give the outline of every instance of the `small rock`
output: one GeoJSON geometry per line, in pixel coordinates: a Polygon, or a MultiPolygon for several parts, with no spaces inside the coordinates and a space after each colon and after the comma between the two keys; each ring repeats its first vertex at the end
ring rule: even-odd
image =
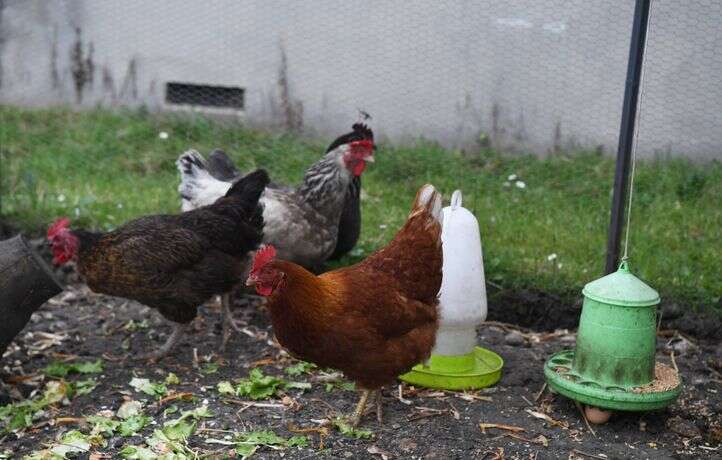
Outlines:
{"type": "Polygon", "coordinates": [[[398,447],[402,450],[406,452],[409,452],[414,450],[417,448],[417,444],[410,438],[402,438],[402,439],[398,441],[398,447]]]}
{"type": "MultiPolygon", "coordinates": [[[[713,357],[708,357],[707,360],[707,364],[714,369],[718,371],[722,371],[722,352],[720,352],[719,356],[713,357]]],[[[722,349],[722,347],[719,348],[722,349]]]]}
{"type": "Polygon", "coordinates": [[[708,436],[711,441],[715,443],[719,443],[722,442],[722,427],[711,427],[709,431],[708,436]]]}
{"type": "Polygon", "coordinates": [[[700,435],[700,431],[693,423],[678,416],[671,418],[667,420],[666,425],[669,430],[675,433],[685,437],[692,438],[700,435]]]}
{"type": "Polygon", "coordinates": [[[452,458],[445,450],[439,449],[432,449],[424,455],[423,460],[444,460],[452,458]]]}
{"type": "Polygon", "coordinates": [[[125,442],[125,440],[121,437],[116,437],[112,438],[108,441],[109,447],[115,448],[117,449],[122,447],[125,442]]]}
{"type": "Polygon", "coordinates": [[[676,319],[682,316],[684,311],[680,305],[676,303],[668,303],[670,304],[665,304],[661,306],[662,314],[662,320],[669,320],[676,319]]]}
{"type": "Polygon", "coordinates": [[[686,340],[679,340],[672,344],[672,348],[677,354],[679,356],[686,354],[690,347],[690,343],[686,340]]]}
{"type": "Polygon", "coordinates": [[[354,456],[354,454],[350,451],[345,451],[343,454],[344,457],[346,458],[350,458],[354,456]]]}
{"type": "Polygon", "coordinates": [[[516,331],[510,331],[504,338],[506,344],[512,346],[519,346],[524,344],[524,338],[520,332],[516,331]]]}
{"type": "Polygon", "coordinates": [[[49,327],[53,331],[64,331],[69,329],[67,322],[63,321],[56,321],[49,327]]]}

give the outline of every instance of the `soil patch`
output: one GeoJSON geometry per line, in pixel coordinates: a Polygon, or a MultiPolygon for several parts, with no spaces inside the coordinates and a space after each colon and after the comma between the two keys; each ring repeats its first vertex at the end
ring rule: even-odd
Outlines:
{"type": "Polygon", "coordinates": [[[304,429],[310,445],[279,450],[261,446],[255,454],[258,458],[317,458],[473,458],[588,458],[589,454],[602,458],[697,458],[718,454],[722,397],[719,364],[722,354],[717,342],[668,335],[658,337],[658,361],[671,366],[669,354],[673,349],[684,387],[681,398],[666,410],[646,413],[616,413],[607,424],[594,427],[595,435],[587,428],[576,406],[568,399],[544,391],[543,362],[556,351],[574,346],[575,333],[563,329],[549,332],[535,332],[515,326],[491,322],[479,328],[478,343],[500,354],[505,361],[502,380],[494,387],[481,391],[458,393],[418,389],[403,385],[385,389],[385,419],[381,424],[369,413],[362,426],[373,434],[370,439],[355,439],[323,424],[329,420],[352,411],[359,395],[328,374],[317,370],[291,377],[285,370],[297,363],[274,343],[266,310],[260,305],[234,305],[235,317],[245,322],[244,332],[233,335],[226,353],[217,351],[221,333],[218,310],[204,306],[180,346],[165,361],[155,364],[134,360],[135,355],[157,348],[170,332],[170,326],[154,311],[135,302],[93,294],[78,283],[43,306],[7,350],[1,374],[15,397],[34,397],[53,379],[43,371],[52,361],[79,363],[102,359],[102,374],[68,374],[64,380],[77,384],[91,375],[98,385],[88,393],[73,396],[66,402],[51,405],[22,432],[0,435],[0,450],[12,450],[14,459],[55,442],[62,434],[74,429],[87,433],[84,417],[102,413],[114,413],[129,400],[139,401],[152,422],[131,436],[109,435],[104,448],[96,447],[78,457],[87,458],[95,451],[117,459],[124,446],[142,446],[155,430],[184,411],[206,405],[213,415],[198,420],[195,432],[185,442],[192,451],[220,458],[234,448],[216,442],[230,433],[271,430],[286,440],[304,429]],[[258,400],[219,393],[218,383],[248,378],[251,368],[258,368],[266,375],[310,384],[310,389],[285,388],[267,399],[258,400]],[[129,385],[133,378],[162,383],[170,373],[176,374],[180,383],[167,384],[168,391],[193,395],[162,403],[129,385]],[[179,412],[167,415],[166,411],[175,406],[179,412]]]}

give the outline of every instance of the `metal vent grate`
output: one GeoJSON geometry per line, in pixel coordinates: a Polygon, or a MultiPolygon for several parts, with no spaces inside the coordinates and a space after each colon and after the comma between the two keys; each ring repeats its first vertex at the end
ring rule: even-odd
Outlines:
{"type": "Polygon", "coordinates": [[[166,83],[166,103],[180,105],[187,105],[211,107],[233,108],[240,110],[244,108],[244,89],[239,87],[231,87],[194,84],[173,82],[166,83]]]}

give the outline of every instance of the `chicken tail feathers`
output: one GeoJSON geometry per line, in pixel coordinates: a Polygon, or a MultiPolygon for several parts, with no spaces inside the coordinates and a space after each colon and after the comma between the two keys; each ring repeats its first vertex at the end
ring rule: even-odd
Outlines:
{"type": "Polygon", "coordinates": [[[238,178],[243,174],[238,170],[229,157],[223,150],[215,149],[210,154],[208,159],[207,168],[210,174],[217,179],[223,181],[230,182],[238,178]]]}
{"type": "Polygon", "coordinates": [[[238,180],[232,185],[226,194],[225,197],[237,197],[247,204],[249,210],[253,209],[257,204],[262,193],[270,181],[268,174],[264,169],[257,169],[238,180]]]}
{"type": "Polygon", "coordinates": [[[441,223],[442,201],[441,194],[431,184],[427,184],[422,187],[418,191],[413,205],[411,215],[410,217],[427,211],[437,222],[441,223]]]}
{"type": "Polygon", "coordinates": [[[196,177],[209,175],[207,164],[207,162],[199,152],[191,149],[183,153],[176,162],[179,171],[182,177],[196,177]]]}
{"type": "Polygon", "coordinates": [[[180,156],[176,162],[177,167],[180,173],[181,179],[178,189],[181,198],[183,211],[187,211],[211,204],[217,199],[225,195],[232,184],[220,181],[212,176],[208,169],[208,164],[202,155],[198,152],[194,150],[188,150],[180,156]]]}

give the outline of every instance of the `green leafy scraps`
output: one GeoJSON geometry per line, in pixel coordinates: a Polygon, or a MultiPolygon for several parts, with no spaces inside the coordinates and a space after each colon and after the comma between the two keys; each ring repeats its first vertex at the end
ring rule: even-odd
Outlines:
{"type": "Polygon", "coordinates": [[[179,418],[166,422],[162,430],[163,434],[169,439],[174,440],[184,440],[191,436],[195,431],[196,425],[196,421],[201,418],[208,418],[214,415],[208,408],[207,406],[201,406],[192,410],[182,412],[179,418]],[[187,419],[193,419],[189,422],[187,419]]]}
{"type": "Polygon", "coordinates": [[[240,380],[235,389],[230,382],[226,381],[219,382],[216,389],[222,394],[234,394],[240,397],[248,397],[254,400],[266,399],[278,395],[279,391],[286,389],[297,389],[306,390],[311,388],[311,384],[304,382],[290,382],[278,377],[268,375],[264,375],[260,369],[255,368],[250,371],[248,378],[240,380]]]}
{"type": "Polygon", "coordinates": [[[91,434],[100,434],[106,437],[112,437],[119,426],[121,422],[105,416],[96,415],[86,417],[86,422],[93,424],[93,426],[91,430],[91,434]]]}
{"type": "Polygon", "coordinates": [[[212,374],[218,372],[219,368],[219,363],[210,362],[204,364],[200,371],[202,373],[206,375],[212,374]]]}
{"type": "Polygon", "coordinates": [[[120,419],[126,419],[130,417],[142,413],[142,404],[138,401],[133,400],[129,400],[122,403],[118,410],[116,414],[120,419]]]}
{"type": "Polygon", "coordinates": [[[88,379],[68,383],[69,388],[68,392],[68,396],[71,397],[89,394],[97,387],[98,383],[93,377],[88,379]]]}
{"type": "Polygon", "coordinates": [[[69,385],[63,381],[48,381],[42,396],[13,403],[0,407],[0,422],[2,426],[0,433],[5,432],[10,432],[32,426],[34,420],[38,419],[43,413],[44,408],[67,399],[69,396],[69,385]]]}
{"type": "Polygon", "coordinates": [[[63,434],[57,443],[52,444],[48,449],[34,452],[24,457],[24,460],[28,460],[65,459],[68,454],[83,453],[87,452],[94,446],[105,447],[107,442],[99,435],[87,435],[77,430],[72,430],[63,434]]]}
{"type": "Polygon", "coordinates": [[[176,405],[172,405],[163,410],[163,415],[164,417],[168,417],[170,415],[175,413],[179,410],[177,406],[176,405]]]}
{"type": "Polygon", "coordinates": [[[131,379],[129,384],[137,391],[142,392],[148,395],[153,396],[160,398],[166,395],[168,390],[165,384],[152,382],[146,378],[141,378],[135,377],[131,379]]]}
{"type": "Polygon", "coordinates": [[[133,436],[140,431],[151,422],[151,418],[143,414],[135,414],[125,419],[119,424],[118,428],[118,432],[121,436],[126,437],[133,436]]]}
{"type": "Polygon", "coordinates": [[[137,322],[131,319],[121,328],[124,330],[130,332],[134,332],[141,329],[146,329],[149,327],[148,320],[144,318],[141,322],[137,322]]]}
{"type": "Polygon", "coordinates": [[[156,460],[159,458],[157,454],[150,449],[145,447],[137,446],[133,446],[125,445],[119,452],[120,456],[125,459],[136,460],[156,460]]]}
{"type": "Polygon", "coordinates": [[[251,457],[259,448],[264,447],[276,450],[295,447],[307,447],[309,443],[307,436],[293,436],[287,440],[270,430],[264,430],[262,431],[255,431],[243,433],[236,433],[232,440],[206,439],[205,443],[213,443],[234,446],[237,454],[244,459],[251,457]]]}
{"type": "Polygon", "coordinates": [[[330,392],[336,389],[340,389],[346,391],[355,391],[356,387],[354,382],[344,381],[339,381],[335,382],[329,382],[325,384],[325,391],[330,392]]]}
{"type": "Polygon", "coordinates": [[[299,376],[303,374],[309,374],[318,367],[315,364],[304,361],[299,361],[299,362],[289,367],[285,368],[285,373],[290,376],[299,376]]]}
{"type": "Polygon", "coordinates": [[[230,382],[226,381],[222,381],[217,384],[217,391],[222,394],[231,394],[231,395],[235,394],[235,390],[233,386],[230,382]]]}
{"type": "Polygon", "coordinates": [[[167,375],[164,382],[166,385],[177,385],[181,383],[180,379],[178,377],[175,373],[171,372],[167,374],[167,375]]]}
{"type": "Polygon", "coordinates": [[[69,363],[65,362],[55,361],[45,367],[43,371],[45,375],[52,377],[65,377],[69,374],[74,373],[86,374],[93,373],[101,373],[103,370],[103,363],[101,359],[99,359],[93,362],[69,363]]]}
{"type": "Polygon", "coordinates": [[[100,415],[90,416],[86,417],[86,421],[93,424],[90,434],[97,435],[102,435],[108,437],[118,434],[124,437],[129,437],[135,435],[151,423],[152,418],[142,413],[139,403],[132,401],[127,401],[122,405],[117,414],[122,420],[114,420],[113,418],[100,415]]]}
{"type": "Polygon", "coordinates": [[[339,431],[339,432],[345,436],[354,438],[359,439],[369,439],[373,437],[373,432],[369,430],[358,429],[351,426],[345,419],[341,418],[337,418],[333,420],[333,424],[339,431]]]}
{"type": "Polygon", "coordinates": [[[183,412],[179,418],[165,423],[162,429],[156,429],[151,436],[145,440],[148,447],[127,445],[123,447],[119,453],[122,458],[137,460],[155,460],[159,459],[170,460],[196,459],[199,455],[187,446],[186,441],[195,432],[197,419],[207,417],[211,417],[215,414],[210,412],[207,406],[201,406],[195,409],[183,412]]]}

